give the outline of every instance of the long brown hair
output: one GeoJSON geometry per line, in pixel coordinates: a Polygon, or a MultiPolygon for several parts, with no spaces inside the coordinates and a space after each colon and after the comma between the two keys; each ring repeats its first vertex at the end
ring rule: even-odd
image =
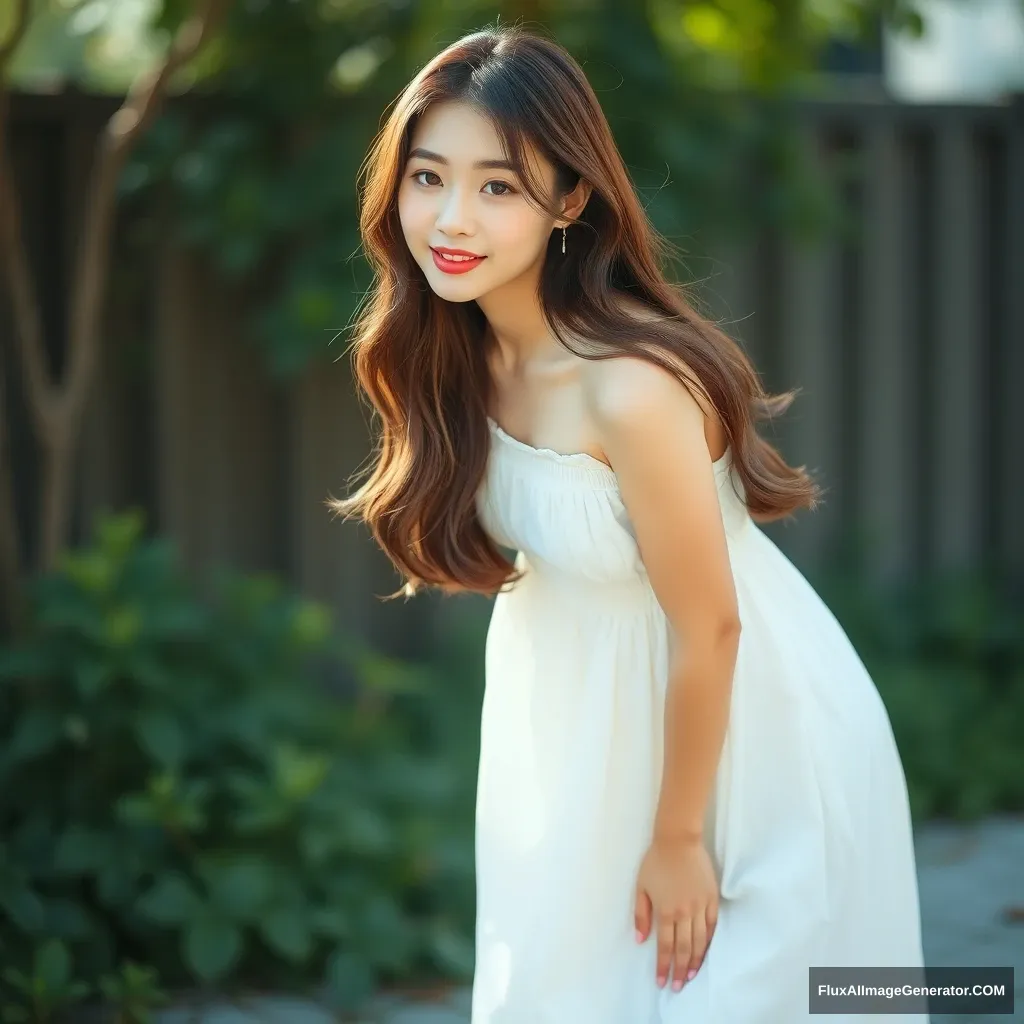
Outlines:
{"type": "MultiPolygon", "coordinates": [[[[673,249],[649,222],[628,175],[594,91],[576,61],[555,42],[517,27],[498,27],[475,32],[449,46],[423,67],[399,97],[360,169],[360,230],[376,279],[355,317],[352,350],[355,377],[382,421],[371,475],[353,496],[328,503],[342,518],[360,517],[407,582],[389,598],[434,586],[445,592],[492,593],[520,576],[480,525],[475,502],[492,443],[487,421],[492,385],[485,344],[486,321],[475,302],[449,303],[434,294],[405,244],[398,214],[397,193],[417,119],[434,103],[448,99],[468,102],[490,119],[532,202],[555,218],[560,214],[552,196],[544,194],[523,153],[529,143],[555,166],[558,192],[565,195],[581,178],[593,187],[581,217],[569,228],[571,243],[565,255],[545,259],[540,282],[541,305],[553,333],[567,349],[588,360],[634,354],[662,366],[714,408],[721,418],[751,514],[761,520],[777,519],[816,502],[819,490],[805,470],[793,468],[755,431],[755,423],[784,413],[796,392],[768,396],[741,348],[691,306],[660,269],[673,249]],[[625,298],[649,311],[639,332],[637,318],[623,307],[625,298]],[[568,336],[595,340],[586,352],[572,349],[568,336]]],[[[561,232],[552,232],[548,257],[560,241],[561,232]]]]}

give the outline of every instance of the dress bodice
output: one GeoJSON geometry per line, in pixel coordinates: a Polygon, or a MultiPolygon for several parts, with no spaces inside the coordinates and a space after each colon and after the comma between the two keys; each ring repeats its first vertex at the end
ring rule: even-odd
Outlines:
{"type": "MultiPolygon", "coordinates": [[[[615,472],[606,464],[586,453],[566,454],[525,444],[505,432],[493,419],[487,419],[492,438],[491,456],[476,502],[483,527],[499,545],[523,552],[532,566],[597,582],[625,581],[646,575],[635,532],[620,492],[615,472]]],[[[713,464],[727,537],[732,541],[752,523],[744,501],[742,485],[733,468],[729,450],[713,464]]]]}

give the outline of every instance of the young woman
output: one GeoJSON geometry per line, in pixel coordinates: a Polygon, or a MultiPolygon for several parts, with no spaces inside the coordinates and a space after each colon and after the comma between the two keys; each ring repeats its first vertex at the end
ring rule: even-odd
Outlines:
{"type": "Polygon", "coordinates": [[[363,167],[360,230],[377,278],[357,321],[354,349],[356,376],[380,416],[380,446],[368,480],[336,510],[363,519],[404,578],[407,596],[424,587],[497,595],[487,637],[477,811],[478,923],[472,1024],[790,1024],[808,1017],[808,966],[919,966],[922,958],[914,855],[904,776],[885,709],[871,680],[838,623],[797,570],[756,525],[814,505],[817,487],[755,432],[756,421],[783,412],[793,395],[766,396],[742,350],[697,313],[661,273],[666,248],[646,219],[594,93],[577,63],[555,43],[521,30],[477,32],[448,47],[421,70],[396,102],[363,167]]]}

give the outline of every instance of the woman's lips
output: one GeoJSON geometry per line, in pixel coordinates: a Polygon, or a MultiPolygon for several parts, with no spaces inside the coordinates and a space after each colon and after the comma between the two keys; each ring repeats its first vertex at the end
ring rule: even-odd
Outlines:
{"type": "Polygon", "coordinates": [[[460,274],[465,273],[479,265],[486,257],[482,256],[466,259],[455,260],[447,259],[441,255],[436,250],[431,247],[431,251],[434,263],[442,272],[449,274],[460,274]]]}

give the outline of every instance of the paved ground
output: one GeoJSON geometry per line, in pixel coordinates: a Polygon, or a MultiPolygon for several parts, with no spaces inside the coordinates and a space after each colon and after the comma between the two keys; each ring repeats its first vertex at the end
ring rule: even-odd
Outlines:
{"type": "MultiPolygon", "coordinates": [[[[917,845],[926,963],[937,966],[1014,966],[1017,1013],[1010,1015],[935,1015],[933,1022],[955,1021],[959,1024],[997,1023],[1024,1018],[1024,815],[990,819],[973,826],[929,824],[918,833],[917,845]]],[[[241,1006],[217,1005],[197,1015],[176,1009],[157,1016],[157,1024],[337,1024],[337,1019],[314,1004],[288,999],[265,1000],[241,1006]]],[[[358,1024],[469,1024],[469,994],[462,989],[443,1004],[415,1005],[393,998],[379,998],[359,1019],[358,1024]]]]}
{"type": "Polygon", "coordinates": [[[933,1015],[934,1022],[955,1021],[966,1024],[1024,1019],[1024,817],[990,819],[971,828],[931,824],[918,835],[917,846],[926,964],[940,966],[1011,966],[1015,968],[1016,1008],[1015,1015],[933,1015]]]}

